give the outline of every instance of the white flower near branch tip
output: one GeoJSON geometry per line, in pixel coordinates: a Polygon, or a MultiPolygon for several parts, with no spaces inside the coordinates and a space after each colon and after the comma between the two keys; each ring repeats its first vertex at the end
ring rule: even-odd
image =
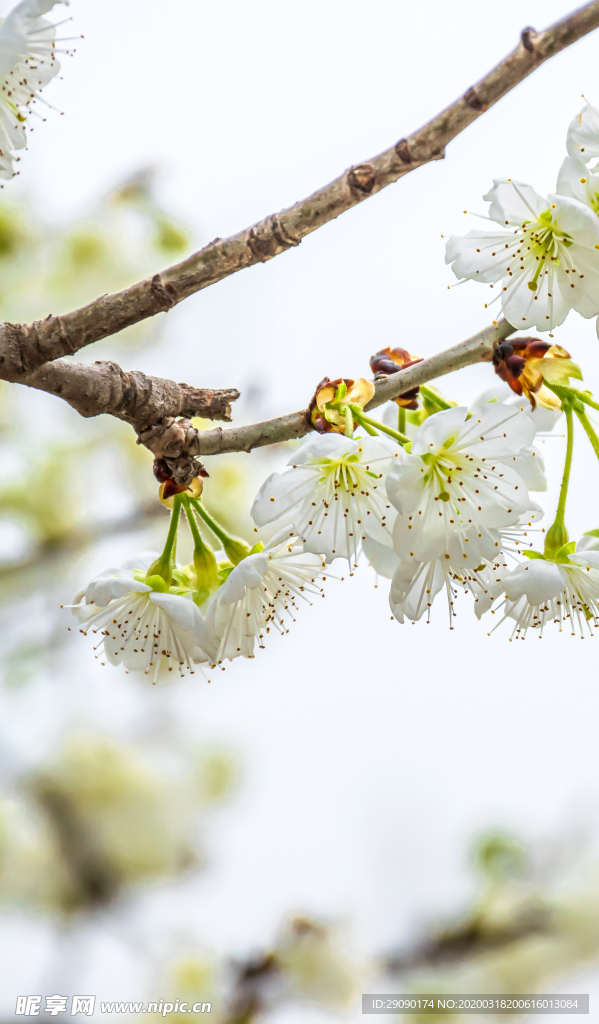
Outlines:
{"type": "Polygon", "coordinates": [[[256,642],[261,648],[266,634],[274,627],[281,633],[288,632],[286,622],[288,616],[291,620],[299,599],[309,601],[308,594],[322,595],[322,588],[318,581],[325,566],[320,556],[304,552],[302,545],[288,526],[276,535],[261,552],[249,555],[238,563],[210,600],[206,608],[206,626],[212,636],[216,663],[239,657],[254,658],[256,642]]]}
{"type": "Polygon", "coordinates": [[[575,116],[568,127],[566,144],[569,157],[579,160],[585,164],[599,157],[599,110],[591,104],[587,103],[581,112],[575,116]]]}
{"type": "Polygon", "coordinates": [[[548,331],[563,323],[570,309],[574,309],[587,319],[599,313],[599,220],[588,207],[576,199],[557,194],[542,198],[527,184],[510,179],[495,179],[493,189],[483,198],[491,203],[489,215],[503,230],[472,231],[466,236],[451,236],[446,245],[446,261],[460,280],[470,279],[493,285],[500,283],[501,304],[506,319],[518,330],[535,327],[540,331],[548,331]]]}
{"type": "Polygon", "coordinates": [[[362,542],[362,551],[365,556],[377,575],[390,580],[399,566],[399,560],[398,556],[395,552],[393,545],[392,537],[390,536],[387,543],[382,543],[366,535],[362,542]]]}
{"type": "MultiPolygon", "coordinates": [[[[39,91],[50,82],[61,69],[56,56],[56,25],[41,16],[55,6],[56,0],[23,0],[0,23],[0,177],[8,179],[15,175],[14,162],[19,159],[15,153],[26,146],[26,121],[35,100],[45,103],[39,91]]],[[[68,0],[59,0],[67,4],[68,0]]]]}
{"type": "Polygon", "coordinates": [[[503,622],[507,617],[516,620],[512,637],[525,638],[528,628],[537,629],[541,637],[545,626],[549,621],[558,624],[560,633],[565,625],[569,625],[572,635],[593,634],[592,625],[598,625],[599,609],[599,551],[589,550],[579,544],[575,553],[570,554],[567,562],[556,562],[540,557],[529,560],[520,564],[505,577],[502,587],[506,595],[503,622]]]}
{"type": "MultiPolygon", "coordinates": [[[[157,590],[135,578],[133,565],[130,561],[120,568],[110,568],[90,582],[86,588],[78,593],[71,608],[82,625],[81,633],[101,634],[99,649],[104,650],[107,660],[114,665],[122,664],[129,670],[153,674],[154,681],[162,667],[170,671],[177,670],[181,675],[194,672],[193,664],[208,661],[213,652],[202,614],[191,600],[175,594],[157,590]]],[[[147,568],[157,556],[148,554],[133,560],[136,569],[147,568]]]]}
{"type": "Polygon", "coordinates": [[[541,433],[548,433],[552,431],[563,413],[561,409],[550,409],[539,406],[533,409],[527,397],[515,395],[507,383],[498,380],[495,384],[481,393],[470,405],[470,411],[480,413],[487,405],[497,403],[504,404],[517,409],[529,417],[535,430],[535,436],[541,433]]]}
{"type": "MultiPolygon", "coordinates": [[[[497,387],[486,389],[470,406],[471,415],[478,415],[489,407],[495,404],[508,404],[529,417],[535,431],[550,431],[562,414],[560,410],[556,411],[545,409],[539,406],[532,411],[528,400],[513,395],[508,385],[501,383],[497,387]]],[[[547,491],[547,482],[544,459],[536,442],[516,454],[496,460],[514,469],[523,480],[528,490],[538,492],[547,491]]]]}
{"type": "Polygon", "coordinates": [[[468,410],[462,406],[434,414],[424,422],[413,443],[411,455],[402,451],[389,472],[386,485],[389,498],[399,512],[393,530],[394,548],[399,557],[425,563],[442,557],[451,565],[475,565],[496,558],[500,545],[496,530],[516,524],[530,504],[527,489],[521,477],[503,461],[527,449],[534,437],[534,428],[529,418],[518,410],[499,404],[491,404],[478,415],[467,419],[468,410]]]}
{"type": "Polygon", "coordinates": [[[543,510],[534,501],[520,518],[518,524],[505,530],[496,530],[491,532],[498,551],[493,560],[469,567],[464,563],[450,563],[444,557],[421,563],[411,556],[398,559],[390,590],[390,604],[394,617],[402,624],[406,618],[414,622],[426,614],[430,622],[430,611],[435,597],[444,590],[447,596],[450,628],[456,615],[454,604],[459,591],[470,594],[474,600],[474,611],[478,619],[491,608],[494,601],[501,593],[502,582],[509,570],[505,552],[520,552],[528,543],[528,529],[543,518],[543,510]]]}
{"type": "Polygon", "coordinates": [[[486,577],[491,568],[484,563],[471,569],[463,566],[453,566],[442,557],[423,563],[412,560],[401,559],[392,579],[389,599],[392,612],[397,621],[403,624],[406,618],[415,623],[426,613],[427,621],[430,622],[430,611],[435,597],[444,589],[447,597],[449,617],[449,628],[453,630],[454,604],[458,587],[471,592],[477,602],[480,594],[486,594],[488,589],[486,577]]]}
{"type": "Polygon", "coordinates": [[[324,555],[328,563],[338,557],[352,559],[360,543],[367,535],[383,544],[389,543],[390,525],[394,517],[385,493],[384,482],[387,473],[401,447],[388,438],[367,436],[357,440],[333,433],[311,437],[293,456],[286,471],[272,474],[261,487],[250,513],[259,527],[281,519],[290,522],[308,552],[324,555]]]}

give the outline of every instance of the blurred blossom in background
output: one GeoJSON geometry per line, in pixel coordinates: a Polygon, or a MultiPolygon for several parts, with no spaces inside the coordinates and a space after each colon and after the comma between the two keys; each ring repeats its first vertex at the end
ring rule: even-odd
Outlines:
{"type": "MultiPolygon", "coordinates": [[[[556,632],[520,645],[484,635],[461,609],[451,634],[442,615],[400,630],[366,565],[344,582],[331,581],[325,602],[303,608],[293,629],[253,661],[157,686],[95,662],[66,609],[82,582],[135,551],[159,546],[167,514],[157,499],[150,455],[124,423],[81,418],[58,399],[0,384],[0,567],[2,687],[0,701],[0,1019],[13,1020],[17,994],[96,993],[99,1001],[209,1001],[220,1024],[361,1021],[361,992],[589,992],[599,1000],[599,748],[596,741],[599,701],[593,642],[575,648],[556,632]]],[[[64,112],[36,125],[19,173],[0,193],[0,318],[23,321],[65,311],[146,276],[308,194],[351,165],[382,150],[442,109],[513,47],[524,25],[542,27],[567,13],[564,0],[506,0],[500,10],[470,0],[409,6],[384,0],[369,19],[355,0],[302,4],[136,0],[72,1],[73,33],[85,35],[46,94],[64,112]]],[[[426,166],[319,231],[276,260],[237,275],[80,354],[201,386],[240,388],[233,416],[240,423],[304,407],[321,377],[368,376],[368,357],[383,347],[398,345],[424,356],[464,339],[489,322],[476,290],[451,290],[441,234],[464,231],[462,209],[479,209],[493,176],[512,175],[550,192],[562,158],[564,134],[582,93],[599,102],[596,32],[550,61],[451,144],[445,161],[426,166]]],[[[290,458],[288,446],[207,460],[206,503],[233,532],[250,531],[249,507],[261,482],[290,458]]],[[[555,334],[598,387],[599,351],[593,322],[572,318],[555,334]]],[[[464,402],[496,382],[481,364],[442,381],[445,394],[464,402]]],[[[577,502],[576,461],[570,510],[573,533],[599,527],[599,505],[577,502]]],[[[564,450],[560,436],[543,440],[543,454],[556,489],[564,450]]]]}

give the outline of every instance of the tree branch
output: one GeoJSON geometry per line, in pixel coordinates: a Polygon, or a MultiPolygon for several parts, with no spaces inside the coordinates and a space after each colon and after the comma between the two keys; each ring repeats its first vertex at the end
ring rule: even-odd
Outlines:
{"type": "MultiPolygon", "coordinates": [[[[375,382],[375,395],[365,409],[370,410],[422,384],[469,365],[492,360],[494,346],[516,331],[503,317],[496,326],[487,327],[469,339],[447,350],[375,382]]],[[[199,433],[198,455],[203,456],[240,451],[248,452],[257,447],[279,443],[303,436],[313,429],[309,421],[307,409],[251,425],[227,429],[217,428],[199,433]]]]}
{"type": "Polygon", "coordinates": [[[599,0],[593,0],[541,32],[526,28],[515,50],[461,97],[420,129],[371,160],[352,167],[338,178],[306,199],[226,239],[216,239],[202,250],[163,272],[112,295],[105,295],[76,311],[29,324],[0,324],[0,379],[16,382],[23,379],[45,363],[76,352],[86,346],[171,307],[192,294],[242,269],[270,259],[296,245],[307,235],[413,170],[433,160],[443,158],[446,145],[483,113],[545,61],[599,26],[599,0]]]}
{"type": "Polygon", "coordinates": [[[139,434],[156,424],[162,423],[166,418],[199,416],[204,418],[231,421],[231,403],[240,396],[236,389],[217,390],[196,388],[186,384],[147,375],[140,371],[124,371],[116,362],[98,361],[90,365],[61,360],[45,365],[22,380],[23,384],[55,395],[64,399],[83,417],[92,417],[102,414],[108,414],[128,422],[139,434]]]}
{"type": "MultiPolygon", "coordinates": [[[[89,365],[60,360],[46,365],[23,380],[25,385],[60,396],[85,418],[107,413],[127,422],[136,430],[139,442],[149,449],[155,458],[166,459],[176,482],[187,485],[200,469],[198,457],[240,451],[249,452],[255,448],[279,443],[303,436],[313,429],[306,409],[269,420],[225,430],[221,428],[200,432],[191,425],[191,416],[231,421],[230,403],[240,396],[235,389],[221,390],[199,389],[146,375],[138,371],[125,372],[114,362],[99,362],[89,365]]],[[[366,408],[370,410],[426,382],[475,363],[491,360],[495,345],[516,331],[503,317],[497,324],[484,329],[469,339],[421,362],[375,382],[375,395],[366,408]]]]}
{"type": "Polygon", "coordinates": [[[59,360],[45,365],[22,380],[26,385],[61,397],[85,418],[107,413],[130,424],[138,434],[138,441],[150,450],[155,458],[166,460],[172,477],[178,483],[186,485],[200,472],[198,431],[191,424],[191,416],[228,421],[232,419],[230,403],[240,396],[236,389],[218,390],[194,388],[189,385],[146,375],[139,371],[126,372],[114,362],[98,362],[88,365],[59,360]]]}

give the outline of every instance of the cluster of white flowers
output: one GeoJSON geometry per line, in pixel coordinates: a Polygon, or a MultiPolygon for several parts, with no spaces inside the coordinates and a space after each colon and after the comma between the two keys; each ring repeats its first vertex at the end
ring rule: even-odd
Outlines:
{"type": "Polygon", "coordinates": [[[215,665],[240,656],[250,658],[272,628],[284,634],[299,600],[309,600],[308,594],[322,594],[320,580],[324,566],[320,558],[307,554],[289,529],[285,529],[258,552],[250,553],[235,566],[229,566],[226,578],[200,609],[194,600],[194,586],[169,588],[160,575],[145,576],[157,557],[155,553],[142,553],[118,568],[110,568],[90,582],[86,589],[76,595],[72,609],[81,624],[81,632],[100,636],[96,649],[113,665],[123,664],[128,671],[141,671],[156,681],[161,672],[194,673],[196,665],[215,665]]]}
{"type": "Polygon", "coordinates": [[[599,157],[599,110],[588,104],[569,126],[567,137],[567,155],[559,172],[555,193],[543,198],[528,184],[512,179],[495,179],[491,190],[483,198],[490,203],[488,219],[502,229],[474,230],[464,237],[450,237],[446,249],[446,261],[460,280],[468,279],[499,287],[502,309],[507,320],[518,330],[535,328],[539,331],[550,331],[562,323],[572,308],[588,319],[599,314],[599,173],[588,165],[599,157]]]}
{"type": "MultiPolygon", "coordinates": [[[[239,657],[252,658],[271,632],[286,633],[299,603],[321,596],[328,563],[347,559],[350,576],[362,557],[390,584],[389,601],[393,619],[401,624],[429,618],[436,596],[445,593],[451,629],[459,594],[478,616],[500,612],[500,622],[512,620],[512,638],[523,638],[529,629],[540,636],[549,621],[585,637],[599,620],[599,531],[589,531],[578,544],[569,541],[565,525],[565,509],[572,458],[574,416],[579,418],[599,458],[599,440],[585,411],[587,404],[599,409],[589,392],[575,390],[569,380],[583,375],[563,347],[528,336],[498,344],[492,362],[503,383],[486,391],[469,407],[457,406],[431,387],[412,388],[385,411],[381,423],[365,412],[375,393],[374,384],[364,379],[323,378],[307,410],[315,431],[295,450],[285,470],[273,473],[261,487],[250,510],[257,529],[277,526],[274,538],[254,545],[230,536],[203,507],[199,477],[186,492],[166,475],[160,497],[173,511],[164,552],[139,557],[94,579],[72,605],[84,633],[98,634],[98,657],[157,678],[163,672],[193,673],[198,665],[216,666],[239,657]],[[536,528],[544,513],[530,493],[546,490],[545,466],[535,441],[537,433],[550,431],[563,413],[568,427],[565,467],[555,520],[550,529],[536,528]],[[184,510],[194,539],[194,557],[189,566],[178,567],[175,560],[177,531],[184,510]],[[207,529],[223,549],[219,557],[204,539],[207,529]],[[535,532],[544,535],[543,552],[533,547],[535,532]]],[[[571,308],[588,318],[599,315],[599,168],[588,165],[599,157],[599,111],[588,105],[569,127],[567,157],[560,171],[556,193],[544,199],[520,181],[496,180],[488,196],[491,218],[502,231],[474,232],[447,242],[447,258],[458,276],[500,285],[504,313],[512,325],[548,331],[562,323],[571,308]]],[[[419,361],[403,349],[384,349],[370,360],[374,373],[387,375],[419,361]]]]}

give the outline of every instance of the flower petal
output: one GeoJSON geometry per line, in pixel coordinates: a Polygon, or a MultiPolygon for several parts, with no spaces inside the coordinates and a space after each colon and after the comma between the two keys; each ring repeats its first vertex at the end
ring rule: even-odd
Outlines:
{"type": "Polygon", "coordinates": [[[489,214],[491,219],[503,225],[520,226],[526,221],[534,219],[547,208],[547,200],[538,194],[530,185],[514,179],[500,178],[494,180],[493,187],[482,199],[491,203],[489,214]]]}
{"type": "Polygon", "coordinates": [[[521,564],[509,573],[504,582],[505,591],[510,601],[517,601],[524,595],[532,606],[540,605],[558,595],[568,584],[567,574],[555,563],[541,559],[534,559],[521,564]]]}

